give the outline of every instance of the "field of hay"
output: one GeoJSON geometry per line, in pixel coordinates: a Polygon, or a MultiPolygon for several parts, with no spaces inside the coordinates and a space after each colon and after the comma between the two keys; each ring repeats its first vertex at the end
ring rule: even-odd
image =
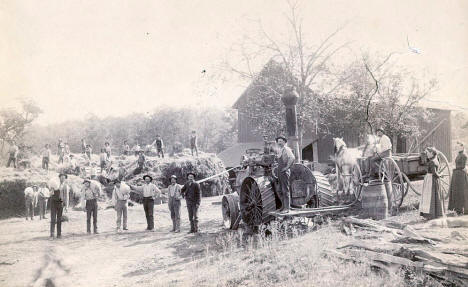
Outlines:
{"type": "MultiPolygon", "coordinates": [[[[49,164],[49,171],[42,169],[42,159],[37,156],[30,158],[31,168],[21,168],[17,169],[0,167],[0,218],[6,218],[14,216],[21,216],[25,213],[24,190],[27,186],[58,179],[58,173],[63,172],[68,173],[68,181],[72,190],[72,199],[70,203],[73,205],[79,203],[80,192],[82,185],[82,178],[90,176],[90,161],[82,154],[73,154],[81,170],[80,174],[71,174],[67,163],[58,164],[58,157],[54,155],[49,164]]],[[[135,171],[137,158],[133,155],[127,156],[113,156],[106,170],[105,178],[112,180],[120,176],[129,183],[138,185],[145,173],[152,176],[156,185],[163,191],[169,184],[169,176],[174,175],[178,176],[178,184],[184,184],[188,172],[196,172],[196,181],[217,174],[222,173],[225,169],[222,161],[213,154],[202,153],[197,157],[193,157],[187,153],[181,153],[164,159],[148,155],[146,167],[143,171],[135,171]]],[[[222,174],[217,177],[201,183],[203,197],[222,194],[229,190],[227,174],[222,174]]],[[[98,154],[92,154],[91,162],[97,163],[99,176],[100,173],[98,154]]],[[[132,193],[132,201],[141,202],[141,196],[132,193]]],[[[164,201],[164,197],[158,199],[160,203],[164,201]]],[[[112,191],[106,189],[107,193],[112,191]]],[[[100,181],[105,184],[105,180],[100,181]]]]}

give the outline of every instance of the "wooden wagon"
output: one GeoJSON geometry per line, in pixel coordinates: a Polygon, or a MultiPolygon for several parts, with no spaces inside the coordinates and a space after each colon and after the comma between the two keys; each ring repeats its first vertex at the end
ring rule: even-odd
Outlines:
{"type": "MultiPolygon", "coordinates": [[[[378,180],[391,182],[392,188],[388,195],[389,207],[395,213],[401,206],[405,197],[410,189],[419,195],[419,191],[412,185],[411,181],[419,179],[428,172],[428,160],[425,153],[415,153],[407,154],[399,153],[387,158],[383,158],[378,167],[378,180]]],[[[448,199],[448,194],[451,176],[451,172],[448,160],[442,152],[438,151],[437,156],[440,164],[441,182],[441,190],[445,199],[448,199]]],[[[362,186],[369,183],[369,182],[363,178],[361,171],[367,158],[361,158],[357,160],[359,164],[353,169],[353,179],[355,195],[359,198],[362,186]]]]}

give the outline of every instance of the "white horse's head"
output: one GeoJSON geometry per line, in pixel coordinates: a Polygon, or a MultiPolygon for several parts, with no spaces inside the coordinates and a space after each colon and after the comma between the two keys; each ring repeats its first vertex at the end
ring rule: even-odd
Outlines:
{"type": "Polygon", "coordinates": [[[334,146],[334,150],[336,154],[340,149],[348,147],[346,145],[346,144],[342,138],[333,138],[334,146]]]}

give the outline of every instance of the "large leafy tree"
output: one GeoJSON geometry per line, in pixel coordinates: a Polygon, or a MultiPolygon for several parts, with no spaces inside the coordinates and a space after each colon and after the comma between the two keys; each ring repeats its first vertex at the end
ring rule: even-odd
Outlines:
{"type": "Polygon", "coordinates": [[[272,136],[285,131],[285,110],[280,98],[291,85],[298,94],[297,112],[298,132],[301,138],[308,130],[312,133],[342,135],[351,130],[357,130],[362,134],[372,132],[370,128],[381,124],[394,140],[399,136],[417,135],[421,132],[418,127],[418,122],[427,118],[428,112],[418,107],[418,102],[436,89],[436,82],[432,80],[426,82],[418,81],[409,73],[405,72],[392,61],[397,53],[392,53],[383,57],[364,55],[359,59],[347,65],[336,66],[333,59],[349,43],[336,43],[336,37],[342,29],[338,29],[317,44],[307,41],[300,16],[298,2],[287,1],[290,14],[285,18],[290,33],[278,41],[260,25],[260,42],[247,37],[249,43],[240,45],[243,67],[227,66],[230,70],[251,81],[241,109],[253,124],[256,134],[272,136]],[[254,72],[252,66],[256,59],[266,55],[271,59],[260,72],[254,72]]]}
{"type": "Polygon", "coordinates": [[[383,128],[396,144],[397,137],[419,137],[423,131],[419,128],[421,122],[427,121],[431,114],[428,110],[420,107],[419,102],[433,92],[437,86],[437,82],[432,79],[428,81],[417,80],[411,73],[407,72],[401,67],[397,67],[394,62],[390,62],[391,55],[384,57],[376,56],[372,58],[365,54],[361,59],[357,60],[343,72],[348,80],[342,85],[335,95],[326,97],[322,101],[327,108],[322,110],[323,124],[327,129],[342,133],[350,129],[357,130],[362,134],[374,132],[378,126],[383,128]]]}
{"type": "Polygon", "coordinates": [[[13,141],[21,141],[25,135],[27,127],[31,125],[34,120],[43,112],[36,103],[32,99],[19,99],[21,108],[19,110],[12,108],[5,108],[0,110],[0,139],[2,143],[2,152],[5,143],[10,143],[13,141]]]}
{"type": "Polygon", "coordinates": [[[244,78],[252,81],[249,93],[254,96],[247,97],[243,109],[255,125],[255,133],[270,136],[284,131],[285,127],[284,106],[281,101],[281,97],[290,87],[294,88],[298,96],[297,112],[298,118],[298,133],[300,137],[309,129],[315,130],[322,119],[319,112],[320,106],[320,96],[334,93],[346,79],[345,74],[337,73],[331,68],[330,60],[346,47],[349,43],[336,43],[336,37],[343,28],[339,28],[320,41],[316,42],[308,41],[303,28],[303,22],[299,12],[300,6],[298,1],[287,1],[289,13],[285,18],[285,25],[288,29],[287,35],[277,39],[260,24],[259,29],[259,36],[253,37],[246,36],[245,42],[241,43],[237,49],[242,59],[241,63],[236,65],[228,63],[227,68],[244,78]],[[253,70],[254,63],[266,57],[270,60],[260,73],[253,70]]]}

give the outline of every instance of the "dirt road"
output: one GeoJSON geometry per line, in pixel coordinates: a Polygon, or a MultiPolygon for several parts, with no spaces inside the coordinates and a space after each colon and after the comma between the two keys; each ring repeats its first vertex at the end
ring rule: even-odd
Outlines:
{"type": "Polygon", "coordinates": [[[213,205],[212,201],[220,201],[218,197],[203,199],[201,204],[200,223],[201,234],[197,235],[187,234],[189,226],[185,203],[183,203],[181,216],[182,226],[181,233],[176,234],[169,232],[172,227],[167,205],[155,205],[155,232],[146,232],[146,221],[142,206],[137,205],[129,208],[128,219],[129,231],[122,233],[116,233],[115,228],[116,213],[113,209],[99,210],[98,215],[99,235],[86,235],[86,214],[82,211],[70,211],[66,214],[71,220],[62,224],[62,239],[49,240],[49,219],[29,221],[18,218],[0,221],[0,286],[155,286],[190,285],[191,281],[190,275],[195,271],[194,259],[203,255],[208,244],[222,233],[220,205],[213,205]]]}

